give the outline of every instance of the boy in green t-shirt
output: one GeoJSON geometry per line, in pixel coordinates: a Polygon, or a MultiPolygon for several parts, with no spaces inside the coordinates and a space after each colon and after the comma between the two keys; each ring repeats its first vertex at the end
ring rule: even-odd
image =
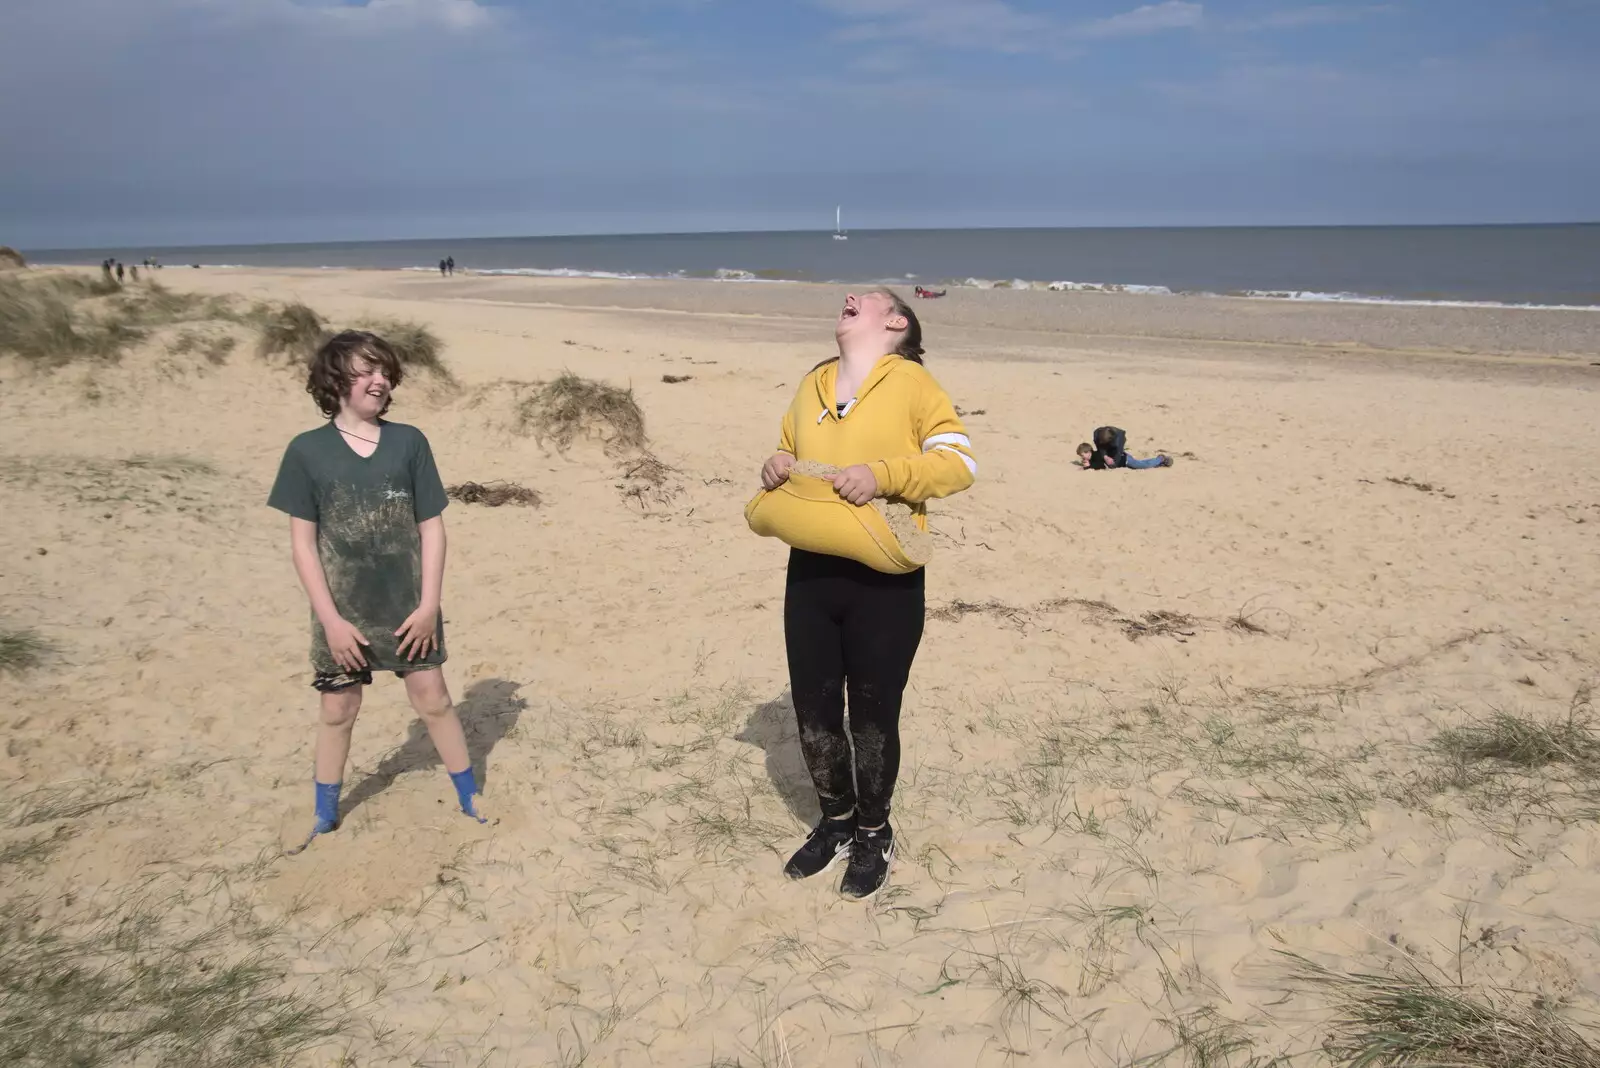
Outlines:
{"type": "Polygon", "coordinates": [[[295,853],[339,825],[339,795],[363,688],[372,682],[372,671],[391,671],[404,680],[410,702],[422,720],[456,788],[462,812],[487,824],[463,732],[441,671],[446,655],[440,604],[446,548],[442,513],[448,501],[426,437],[414,427],[382,420],[403,373],[397,354],[382,338],[364,331],[345,331],[328,340],[311,360],[306,388],[330,422],[294,438],[286,450],[267,504],[289,515],[292,559],[312,609],[311,661],[322,705],[315,749],[315,824],[295,853]]]}

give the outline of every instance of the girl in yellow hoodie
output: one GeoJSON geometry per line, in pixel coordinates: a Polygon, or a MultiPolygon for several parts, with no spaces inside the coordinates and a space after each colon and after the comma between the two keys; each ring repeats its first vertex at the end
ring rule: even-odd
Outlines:
{"type": "Polygon", "coordinates": [[[888,289],[847,296],[835,328],[839,355],[814,369],[803,381],[783,420],[780,448],[761,468],[762,492],[746,511],[752,528],[790,543],[784,614],[787,660],[803,750],[824,817],[784,868],[789,878],[810,878],[848,857],[840,893],[855,899],[869,898],[886,883],[895,850],[889,807],[900,763],[899,720],[903,692],[924,626],[924,556],[906,549],[871,503],[878,497],[897,507],[926,538],[925,500],[951,495],[971,486],[977,471],[970,441],[949,397],[922,365],[921,327],[910,307],[888,289]],[[850,714],[849,738],[843,721],[847,694],[850,714]]]}

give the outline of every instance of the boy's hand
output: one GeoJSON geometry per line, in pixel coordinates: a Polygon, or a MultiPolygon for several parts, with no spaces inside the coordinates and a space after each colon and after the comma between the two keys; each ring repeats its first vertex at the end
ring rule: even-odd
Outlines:
{"type": "Polygon", "coordinates": [[[763,466],[761,473],[762,488],[769,491],[775,489],[786,481],[795,462],[795,457],[788,453],[778,452],[768,459],[763,466]]]}
{"type": "Polygon", "coordinates": [[[871,469],[865,464],[856,464],[844,469],[833,477],[832,484],[841,497],[855,505],[864,505],[870,502],[878,493],[877,479],[871,469]]]}
{"type": "Polygon", "coordinates": [[[365,668],[368,665],[362,650],[370,644],[355,626],[342,618],[338,618],[332,625],[323,625],[331,655],[339,666],[349,672],[365,668]]]}
{"type": "Polygon", "coordinates": [[[421,657],[426,658],[435,647],[438,613],[437,607],[422,605],[417,608],[394,633],[399,638],[398,653],[410,661],[421,657]]]}

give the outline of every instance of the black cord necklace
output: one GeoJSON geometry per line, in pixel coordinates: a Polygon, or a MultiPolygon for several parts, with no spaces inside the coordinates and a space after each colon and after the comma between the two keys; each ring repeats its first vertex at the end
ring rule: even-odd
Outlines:
{"type": "Polygon", "coordinates": [[[375,439],[369,439],[340,427],[336,422],[333,422],[334,427],[341,433],[356,439],[376,446],[379,442],[375,439]]]}

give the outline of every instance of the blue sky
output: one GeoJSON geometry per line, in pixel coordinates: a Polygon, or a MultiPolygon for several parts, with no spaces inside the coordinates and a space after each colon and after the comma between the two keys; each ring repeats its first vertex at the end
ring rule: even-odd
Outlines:
{"type": "Polygon", "coordinates": [[[679,0],[3,0],[0,32],[0,243],[38,247],[821,227],[842,201],[850,227],[1565,221],[1600,217],[1600,0],[1399,0],[1390,4],[1252,0],[679,0]]]}

